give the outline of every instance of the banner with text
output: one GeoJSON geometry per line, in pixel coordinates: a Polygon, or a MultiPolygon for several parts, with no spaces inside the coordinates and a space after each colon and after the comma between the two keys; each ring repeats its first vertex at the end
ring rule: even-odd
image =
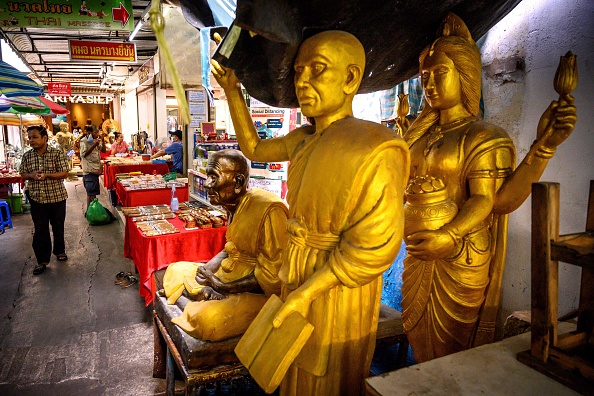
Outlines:
{"type": "Polygon", "coordinates": [[[49,95],[66,96],[70,96],[71,94],[71,84],[69,83],[57,83],[49,82],[48,85],[48,91],[49,95]]]}
{"type": "Polygon", "coordinates": [[[0,2],[0,27],[16,27],[57,28],[84,30],[123,30],[132,31],[134,27],[132,0],[20,0],[0,2]]]}
{"type": "Polygon", "coordinates": [[[108,62],[131,63],[136,63],[136,48],[134,43],[113,42],[91,41],[69,40],[69,50],[70,60],[77,61],[90,61],[94,62],[99,61],[108,62]]]}

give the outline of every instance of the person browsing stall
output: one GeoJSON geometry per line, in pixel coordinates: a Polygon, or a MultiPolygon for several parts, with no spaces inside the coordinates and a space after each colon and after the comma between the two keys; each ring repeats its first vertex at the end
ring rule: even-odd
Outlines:
{"type": "Polygon", "coordinates": [[[53,235],[53,252],[57,257],[58,261],[64,261],[68,259],[65,252],[64,227],[66,212],[66,200],[68,196],[63,180],[68,176],[68,164],[67,159],[62,150],[48,146],[48,132],[43,126],[32,126],[27,129],[29,143],[32,149],[26,152],[23,156],[19,171],[23,180],[27,180],[27,187],[25,193],[31,205],[31,216],[34,224],[33,247],[37,262],[32,274],[38,275],[44,272],[50,260],[52,252],[52,243],[49,227],[51,223],[53,235]]]}
{"type": "Polygon", "coordinates": [[[111,154],[114,155],[117,153],[127,153],[129,148],[128,144],[124,140],[123,134],[118,132],[114,132],[115,137],[115,141],[112,145],[111,150],[111,154]]]}
{"type": "Polygon", "coordinates": [[[165,155],[171,155],[173,163],[172,171],[182,174],[183,172],[183,154],[182,133],[181,129],[176,131],[170,132],[172,139],[172,143],[167,147],[158,151],[158,152],[151,156],[151,159],[159,158],[165,155]]]}
{"type": "Polygon", "coordinates": [[[103,138],[104,134],[98,130],[93,129],[92,126],[85,126],[88,133],[87,137],[81,139],[80,145],[81,161],[83,173],[83,182],[87,195],[87,209],[90,204],[100,193],[99,177],[102,173],[102,166],[100,160],[100,152],[105,153],[106,149],[104,140],[103,138]]]}

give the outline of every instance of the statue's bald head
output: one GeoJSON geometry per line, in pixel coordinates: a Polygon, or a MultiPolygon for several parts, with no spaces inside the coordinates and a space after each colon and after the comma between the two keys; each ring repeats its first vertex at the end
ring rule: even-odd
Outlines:
{"type": "Polygon", "coordinates": [[[319,33],[305,40],[300,47],[300,52],[305,50],[321,52],[325,54],[330,54],[336,60],[343,62],[344,66],[355,65],[360,68],[362,77],[365,66],[365,51],[363,46],[359,40],[353,35],[345,31],[331,30],[319,33]]]}
{"type": "Polygon", "coordinates": [[[215,162],[219,164],[221,170],[234,173],[243,175],[247,180],[249,177],[249,169],[247,161],[245,157],[240,151],[231,149],[226,149],[218,151],[211,154],[209,158],[209,162],[214,166],[215,162]]]}
{"type": "Polygon", "coordinates": [[[341,31],[325,31],[309,38],[302,43],[294,63],[294,81],[297,98],[303,114],[316,120],[316,128],[324,128],[336,120],[352,115],[352,101],[359,88],[363,75],[365,63],[365,52],[363,46],[356,37],[349,33],[341,31]]]}

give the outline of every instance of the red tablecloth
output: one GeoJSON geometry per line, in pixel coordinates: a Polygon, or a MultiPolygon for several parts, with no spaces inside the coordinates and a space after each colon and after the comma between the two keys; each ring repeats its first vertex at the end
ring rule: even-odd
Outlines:
{"type": "Polygon", "coordinates": [[[138,171],[142,172],[144,174],[152,174],[154,170],[158,174],[165,174],[169,173],[169,167],[167,163],[161,164],[143,163],[127,165],[114,165],[108,162],[104,163],[104,184],[107,190],[115,189],[115,175],[121,173],[126,173],[138,171]]]}
{"type": "Polygon", "coordinates": [[[139,294],[144,297],[147,306],[152,302],[155,291],[152,274],[156,271],[165,268],[171,263],[181,261],[206,262],[223,250],[226,241],[224,236],[228,227],[192,230],[185,230],[183,221],[177,218],[167,220],[179,229],[180,233],[149,237],[143,235],[131,218],[127,218],[124,245],[124,256],[133,260],[140,277],[140,287],[139,294]]]}
{"type": "MultiPolygon", "coordinates": [[[[118,182],[116,185],[116,193],[118,197],[118,201],[122,204],[123,207],[139,206],[165,204],[170,204],[171,198],[171,188],[164,188],[140,190],[126,190],[122,184],[118,182]]],[[[188,201],[188,188],[187,185],[184,187],[176,187],[176,188],[179,203],[188,201]]]]}

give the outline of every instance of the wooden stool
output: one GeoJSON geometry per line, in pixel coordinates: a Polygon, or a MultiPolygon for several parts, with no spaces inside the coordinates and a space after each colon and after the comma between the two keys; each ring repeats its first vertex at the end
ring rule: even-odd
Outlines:
{"type": "Polygon", "coordinates": [[[518,360],[568,386],[583,394],[592,394],[594,387],[594,347],[591,343],[594,325],[594,181],[591,181],[586,226],[586,232],[559,236],[559,183],[536,183],[532,185],[532,243],[531,266],[531,304],[532,308],[531,321],[531,350],[518,353],[518,360]],[[582,268],[577,331],[557,335],[558,311],[558,261],[580,266],[582,268]]]}
{"type": "MultiPolygon", "coordinates": [[[[157,295],[154,300],[154,358],[153,377],[166,379],[167,385],[167,396],[175,395],[175,382],[176,366],[185,384],[185,395],[200,395],[201,388],[227,382],[236,379],[242,378],[255,388],[253,394],[257,394],[259,390],[249,375],[248,371],[238,360],[234,353],[234,349],[240,337],[230,339],[217,342],[202,341],[190,336],[170,321],[172,318],[181,315],[182,309],[177,305],[168,305],[165,298],[157,295]]],[[[164,269],[154,273],[156,289],[162,288],[162,278],[164,274],[164,269]]]]}

